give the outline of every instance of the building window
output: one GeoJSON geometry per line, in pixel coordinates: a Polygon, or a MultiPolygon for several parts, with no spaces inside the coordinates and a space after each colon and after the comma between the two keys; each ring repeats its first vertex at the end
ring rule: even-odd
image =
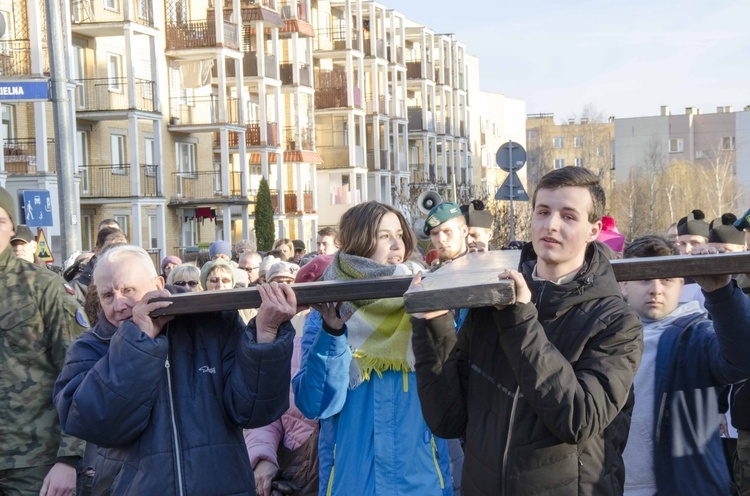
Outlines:
{"type": "Polygon", "coordinates": [[[575,161],[575,166],[578,167],[583,167],[584,159],[582,158],[576,158],[575,161]]]}
{"type": "Polygon", "coordinates": [[[177,170],[182,173],[187,174],[195,174],[196,170],[196,156],[195,143],[176,142],[177,152],[177,170]]]}
{"type": "Polygon", "coordinates": [[[674,139],[670,139],[669,144],[669,152],[672,153],[679,153],[683,152],[683,139],[681,138],[676,138],[674,139]]]}
{"type": "Polygon", "coordinates": [[[125,136],[117,134],[110,134],[111,162],[113,173],[118,173],[122,174],[126,173],[126,167],[125,142],[125,136]]]}
{"type": "Polygon", "coordinates": [[[81,228],[82,244],[81,248],[85,251],[92,251],[93,247],[91,241],[91,216],[85,214],[81,216],[81,228]]]}
{"type": "Polygon", "coordinates": [[[339,176],[331,176],[331,190],[330,192],[331,196],[331,204],[351,204],[351,193],[350,174],[343,174],[339,176]]]}
{"type": "Polygon", "coordinates": [[[157,237],[158,229],[157,215],[148,215],[147,224],[149,249],[158,249],[158,235],[157,237]]]}
{"type": "Polygon", "coordinates": [[[564,159],[555,159],[554,162],[554,168],[556,169],[560,169],[564,167],[565,166],[565,162],[564,159]]]}
{"type": "Polygon", "coordinates": [[[108,73],[108,89],[112,92],[123,92],[123,82],[121,81],[122,69],[122,57],[118,54],[109,53],[108,56],[108,63],[107,67],[108,73]]]}
{"type": "Polygon", "coordinates": [[[562,137],[554,137],[553,140],[553,148],[559,149],[564,148],[564,138],[562,137]]]}
{"type": "Polygon", "coordinates": [[[730,136],[726,137],[722,137],[721,142],[721,149],[726,151],[727,150],[734,150],[735,148],[735,137],[733,136],[730,136]]]}
{"type": "Polygon", "coordinates": [[[125,235],[125,236],[129,238],[129,233],[128,235],[129,227],[129,216],[127,215],[114,215],[113,217],[115,221],[117,221],[120,226],[122,231],[125,235]]]}
{"type": "Polygon", "coordinates": [[[157,170],[155,159],[155,143],[153,138],[145,138],[144,149],[145,155],[145,159],[144,163],[146,176],[152,177],[156,176],[156,168],[157,170]]]}
{"type": "Polygon", "coordinates": [[[198,243],[198,233],[197,222],[195,218],[190,218],[182,224],[182,233],[181,240],[182,246],[189,247],[196,246],[198,243]]]}
{"type": "Polygon", "coordinates": [[[538,131],[536,130],[530,130],[528,133],[528,141],[531,142],[536,142],[538,138],[538,131]]]}
{"type": "Polygon", "coordinates": [[[14,115],[15,105],[2,104],[2,136],[3,142],[10,139],[13,139],[15,135],[14,130],[14,115]]]}
{"type": "Polygon", "coordinates": [[[81,176],[81,185],[83,193],[88,194],[90,189],[88,169],[89,160],[88,131],[77,131],[76,134],[78,151],[79,153],[79,159],[78,170],[81,176]]]}
{"type": "Polygon", "coordinates": [[[582,148],[583,144],[583,137],[581,136],[575,136],[574,139],[574,147],[577,148],[582,148]]]}
{"type": "Polygon", "coordinates": [[[104,3],[104,8],[110,10],[119,11],[118,6],[118,1],[116,0],[105,0],[104,3]]]}
{"type": "Polygon", "coordinates": [[[599,157],[603,157],[604,155],[604,147],[601,145],[600,144],[597,148],[597,156],[599,157]]]}

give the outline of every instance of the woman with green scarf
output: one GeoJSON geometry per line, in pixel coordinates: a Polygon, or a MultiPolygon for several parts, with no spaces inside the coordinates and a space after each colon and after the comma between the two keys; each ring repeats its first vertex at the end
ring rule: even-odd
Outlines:
{"type": "MultiPolygon", "coordinates": [[[[320,420],[319,454],[320,495],[352,495],[373,496],[377,494],[452,495],[447,442],[432,435],[422,415],[417,389],[412,348],[410,316],[405,312],[403,297],[375,300],[347,302],[342,305],[328,304],[314,305],[304,329],[301,369],[293,380],[295,404],[307,417],[320,420]]],[[[346,280],[412,274],[422,268],[409,260],[416,243],[408,223],[398,210],[379,202],[368,202],[351,208],[341,218],[337,241],[340,248],[321,280],[346,280]]]]}

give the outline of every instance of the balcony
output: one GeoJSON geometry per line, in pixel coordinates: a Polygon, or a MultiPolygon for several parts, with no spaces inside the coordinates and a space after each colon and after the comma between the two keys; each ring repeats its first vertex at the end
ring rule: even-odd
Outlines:
{"type": "Polygon", "coordinates": [[[371,36],[365,35],[363,39],[363,51],[366,57],[371,57],[376,56],[380,58],[386,59],[386,53],[385,44],[383,39],[375,39],[375,51],[373,52],[371,44],[371,36]]]}
{"type": "Polygon", "coordinates": [[[205,97],[181,98],[183,97],[170,98],[170,127],[187,126],[239,125],[239,99],[229,97],[225,99],[226,107],[226,118],[220,117],[220,103],[217,96],[203,96],[205,97]]]}
{"type": "Polygon", "coordinates": [[[127,78],[99,78],[97,79],[80,79],[74,81],[78,86],[76,93],[76,108],[78,112],[112,112],[133,111],[154,112],[154,82],[142,79],[135,79],[135,109],[129,104],[128,83],[127,78]]]}
{"type": "MultiPolygon", "coordinates": [[[[269,25],[280,27],[284,27],[284,22],[279,14],[277,10],[277,0],[240,0],[241,19],[243,23],[251,23],[261,21],[269,25]]],[[[225,19],[231,15],[232,7],[232,0],[224,0],[223,5],[225,19]]]]}
{"type": "Polygon", "coordinates": [[[395,47],[395,51],[393,46],[387,46],[387,58],[390,63],[397,64],[403,64],[404,62],[403,51],[402,47],[395,47]]]}
{"type": "Polygon", "coordinates": [[[239,46],[237,42],[237,25],[228,21],[224,21],[224,35],[223,40],[217,40],[214,20],[200,20],[187,22],[178,25],[172,24],[166,26],[166,46],[167,50],[176,50],[225,47],[237,50],[239,50],[239,46]]]}
{"type": "Polygon", "coordinates": [[[309,87],[311,86],[310,67],[306,64],[299,64],[299,81],[294,81],[293,75],[294,75],[294,63],[281,63],[279,65],[280,79],[283,85],[300,85],[309,87]]]}
{"type": "Polygon", "coordinates": [[[353,87],[353,96],[351,102],[347,95],[348,76],[346,72],[342,70],[317,70],[315,73],[315,109],[345,108],[363,108],[362,101],[362,93],[360,88],[356,86],[353,87]]]}
{"type": "Polygon", "coordinates": [[[417,61],[408,62],[406,63],[407,69],[407,79],[426,79],[431,73],[431,64],[427,64],[427,68],[426,72],[422,70],[422,60],[415,60],[417,61]]]}
{"type": "Polygon", "coordinates": [[[306,37],[315,37],[315,30],[310,22],[308,13],[305,4],[301,1],[296,4],[296,9],[292,6],[291,2],[286,1],[282,1],[280,5],[280,13],[285,25],[279,32],[280,37],[285,38],[290,37],[291,33],[297,33],[306,37]]]}
{"type": "MultiPolygon", "coordinates": [[[[261,133],[260,135],[261,126],[260,122],[256,122],[247,124],[245,135],[245,147],[259,147],[264,146],[275,147],[279,146],[279,142],[278,123],[266,122],[267,132],[267,142],[261,141],[261,133]]],[[[228,134],[228,146],[231,148],[239,148],[239,133],[231,131],[228,134]]],[[[214,133],[214,147],[217,148],[220,146],[220,133],[214,133]]]]}
{"type": "Polygon", "coordinates": [[[354,146],[354,161],[351,161],[350,154],[350,146],[344,146],[340,147],[336,146],[325,147],[318,145],[317,150],[322,159],[322,164],[318,166],[318,170],[323,169],[336,169],[358,167],[366,167],[366,157],[362,146],[354,146]]]}
{"type": "MultiPolygon", "coordinates": [[[[253,52],[246,52],[243,58],[243,69],[245,77],[258,77],[260,73],[258,61],[257,53],[253,52]]],[[[262,75],[268,78],[275,79],[279,79],[279,69],[276,55],[272,54],[263,54],[264,64],[264,69],[262,75]]]]}
{"type": "Polygon", "coordinates": [[[346,43],[347,33],[350,37],[352,43],[351,48],[359,51],[360,35],[357,30],[348,31],[344,29],[332,28],[320,28],[315,30],[315,44],[314,49],[320,51],[338,51],[347,49],[346,43]]]}
{"type": "Polygon", "coordinates": [[[156,197],[161,195],[158,186],[157,178],[158,174],[158,165],[145,165],[140,168],[140,190],[137,194],[133,194],[131,187],[130,166],[123,164],[107,164],[105,165],[87,165],[79,167],[81,178],[81,198],[121,198],[144,197],[156,197]]]}
{"type": "Polygon", "coordinates": [[[154,20],[152,0],[70,0],[71,20],[73,32],[78,32],[92,36],[110,36],[122,34],[122,26],[115,27],[110,25],[120,25],[126,22],[132,22],[149,27],[154,27],[154,20]]]}
{"type": "Polygon", "coordinates": [[[390,155],[388,151],[384,150],[380,150],[379,152],[371,151],[367,152],[367,164],[368,170],[373,171],[381,170],[382,171],[386,171],[390,170],[389,161],[390,155]],[[379,159],[379,165],[375,163],[376,155],[379,159]]]}
{"type": "MultiPolygon", "coordinates": [[[[3,145],[3,151],[5,171],[11,174],[35,174],[38,172],[37,165],[37,159],[36,138],[17,138],[15,139],[5,139],[3,145]]],[[[48,169],[49,173],[56,173],[55,147],[53,139],[47,139],[48,169]]]]}
{"type": "Polygon", "coordinates": [[[447,85],[452,87],[452,72],[448,69],[444,69],[445,78],[444,80],[440,78],[440,69],[435,67],[435,81],[439,84],[447,85]]]}
{"type": "Polygon", "coordinates": [[[27,40],[12,40],[0,42],[0,76],[27,76],[31,74],[31,63],[30,42],[27,40]]]}
{"type": "Polygon", "coordinates": [[[394,98],[391,101],[391,116],[398,119],[406,119],[407,115],[405,103],[394,98]]]}
{"type": "Polygon", "coordinates": [[[172,174],[173,178],[173,189],[176,193],[176,200],[182,203],[189,202],[193,202],[225,200],[247,200],[247,195],[242,193],[241,184],[242,172],[229,172],[230,186],[230,191],[223,191],[221,184],[221,175],[220,171],[203,171],[201,172],[177,172],[172,174]]]}
{"type": "Polygon", "coordinates": [[[408,107],[408,131],[424,131],[435,132],[435,121],[432,112],[428,111],[426,120],[423,120],[423,116],[422,107],[408,107]]]}
{"type": "Polygon", "coordinates": [[[313,138],[313,132],[312,128],[302,128],[300,134],[298,134],[296,128],[293,126],[286,126],[284,129],[284,134],[286,150],[304,150],[311,151],[315,149],[315,146],[313,138]]]}
{"type": "Polygon", "coordinates": [[[365,104],[366,113],[371,114],[378,114],[387,115],[389,114],[389,110],[386,104],[386,100],[384,95],[380,95],[378,98],[378,108],[376,112],[373,96],[371,95],[367,95],[365,101],[366,99],[366,106],[365,104]]]}
{"type": "MultiPolygon", "coordinates": [[[[313,195],[312,191],[303,191],[303,201],[302,210],[298,209],[297,200],[298,196],[297,191],[291,190],[284,190],[284,209],[286,214],[302,214],[315,213],[313,206],[313,195]]],[[[279,196],[277,190],[271,190],[271,196],[272,206],[275,214],[279,214],[279,196]]]]}

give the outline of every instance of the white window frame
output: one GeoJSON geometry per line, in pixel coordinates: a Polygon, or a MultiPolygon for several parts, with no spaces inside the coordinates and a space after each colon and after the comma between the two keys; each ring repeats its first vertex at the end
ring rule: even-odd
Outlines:
{"type": "Polygon", "coordinates": [[[584,165],[584,159],[580,157],[576,157],[578,158],[575,158],[575,166],[578,167],[583,167],[584,165]]]}
{"type": "Polygon", "coordinates": [[[538,131],[536,130],[530,130],[528,133],[528,141],[531,143],[536,142],[538,138],[538,131]]]}
{"type": "Polygon", "coordinates": [[[118,0],[104,0],[104,6],[105,10],[116,11],[114,12],[119,12],[119,4],[118,0]]]}
{"type": "Polygon", "coordinates": [[[671,138],[669,141],[669,153],[682,153],[684,149],[684,142],[683,138],[671,138]]]}
{"type": "Polygon", "coordinates": [[[112,172],[116,174],[126,174],[127,172],[126,166],[127,162],[126,145],[126,136],[122,134],[112,133],[110,135],[110,156],[112,172]]]}
{"type": "Polygon", "coordinates": [[[554,169],[560,169],[564,167],[565,165],[565,160],[560,158],[561,159],[554,159],[554,169]]]}
{"type": "Polygon", "coordinates": [[[555,136],[557,137],[553,137],[553,148],[557,149],[561,149],[564,148],[564,137],[560,136],[555,136]]]}
{"type": "Polygon", "coordinates": [[[176,142],[175,145],[176,149],[177,167],[177,171],[185,175],[194,175],[196,172],[196,144],[189,142],[176,142]]]}
{"type": "Polygon", "coordinates": [[[155,249],[159,249],[158,242],[158,219],[157,215],[153,214],[149,214],[147,217],[147,226],[148,246],[151,250],[155,249]]]}
{"type": "Polygon", "coordinates": [[[574,148],[582,148],[583,146],[583,136],[575,136],[574,139],[574,148]]]}
{"type": "Polygon", "coordinates": [[[15,105],[10,105],[4,102],[2,103],[2,111],[0,115],[0,119],[2,124],[2,137],[3,143],[7,140],[15,138],[15,105]]]}
{"type": "Polygon", "coordinates": [[[721,138],[721,149],[724,151],[731,151],[735,149],[735,136],[725,136],[721,138]]]}
{"type": "Polygon", "coordinates": [[[153,138],[144,138],[144,156],[145,176],[152,177],[156,176],[155,148],[155,142],[153,138]]]}
{"type": "Polygon", "coordinates": [[[88,146],[89,138],[88,131],[76,130],[76,143],[78,148],[80,161],[78,165],[78,171],[81,177],[81,185],[83,193],[88,194],[90,189],[89,175],[89,171],[88,167],[89,163],[89,144],[88,146]]]}
{"type": "Polygon", "coordinates": [[[118,222],[121,227],[122,232],[128,238],[130,237],[128,232],[129,228],[129,215],[121,214],[113,214],[113,219],[118,222]]]}
{"type": "Polygon", "coordinates": [[[114,53],[107,53],[107,60],[108,89],[110,92],[123,93],[122,83],[120,80],[122,77],[122,55],[114,53]]]}
{"type": "Polygon", "coordinates": [[[198,243],[198,231],[197,222],[195,218],[191,218],[183,222],[180,237],[181,242],[182,246],[189,247],[196,246],[198,243]]]}

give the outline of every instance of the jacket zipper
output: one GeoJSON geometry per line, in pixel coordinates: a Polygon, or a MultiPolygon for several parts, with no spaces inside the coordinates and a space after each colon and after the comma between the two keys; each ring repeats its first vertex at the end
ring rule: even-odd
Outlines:
{"type": "MultiPolygon", "coordinates": [[[[181,452],[177,429],[173,396],[173,388],[171,379],[169,355],[168,355],[165,363],[168,385],[170,416],[175,447],[175,455],[177,471],[178,489],[178,494],[182,496],[185,494],[184,492],[182,470],[181,452]]],[[[167,335],[168,337],[169,330],[167,330],[167,335]]]]}
{"type": "Polygon", "coordinates": [[[439,464],[439,456],[435,440],[433,435],[431,435],[430,441],[432,449],[433,455],[433,459],[439,480],[441,490],[445,488],[445,484],[442,472],[441,472],[439,464]]]}
{"type": "Polygon", "coordinates": [[[326,496],[331,496],[332,494],[332,488],[334,480],[334,473],[335,459],[336,445],[334,445],[331,464],[331,471],[329,476],[328,485],[326,492],[326,496]]]}
{"type": "Polygon", "coordinates": [[[502,483],[502,495],[506,494],[507,474],[507,463],[509,448],[512,436],[512,428],[515,415],[518,398],[520,391],[520,387],[518,385],[513,399],[508,428],[508,433],[503,453],[502,470],[502,474],[503,478],[502,483]]]}

